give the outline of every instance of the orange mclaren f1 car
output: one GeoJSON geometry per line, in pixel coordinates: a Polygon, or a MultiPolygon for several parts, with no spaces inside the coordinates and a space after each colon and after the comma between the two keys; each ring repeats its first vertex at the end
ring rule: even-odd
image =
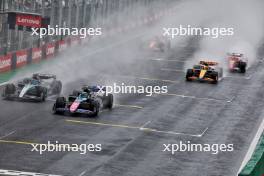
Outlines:
{"type": "Polygon", "coordinates": [[[187,69],[186,77],[186,81],[190,81],[197,80],[201,82],[210,82],[216,84],[218,83],[219,77],[220,79],[223,75],[223,68],[219,67],[219,65],[217,62],[209,61],[200,61],[198,65],[194,65],[193,68],[189,69],[187,69]]]}

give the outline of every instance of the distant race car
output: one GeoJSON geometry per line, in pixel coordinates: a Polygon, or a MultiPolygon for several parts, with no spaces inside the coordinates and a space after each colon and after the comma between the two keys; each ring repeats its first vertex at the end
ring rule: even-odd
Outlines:
{"type": "Polygon", "coordinates": [[[171,44],[170,40],[165,37],[159,37],[157,36],[153,38],[144,42],[142,42],[141,47],[145,49],[145,50],[161,52],[165,52],[171,49],[171,44]]]}
{"type": "Polygon", "coordinates": [[[229,71],[232,72],[238,72],[245,73],[246,71],[248,61],[247,58],[245,58],[243,54],[237,53],[228,53],[228,55],[227,53],[228,57],[229,71]]]}
{"type": "Polygon", "coordinates": [[[78,91],[74,90],[72,94],[68,96],[68,97],[67,101],[65,97],[58,97],[53,107],[53,112],[56,114],[62,114],[66,113],[73,114],[84,114],[96,117],[100,111],[100,110],[105,109],[112,109],[113,105],[113,95],[111,94],[106,95],[105,87],[93,86],[84,86],[81,91],[78,91]]]}
{"type": "Polygon", "coordinates": [[[12,100],[30,100],[41,101],[45,101],[48,96],[54,95],[58,95],[61,93],[62,85],[61,81],[57,80],[55,75],[47,74],[33,74],[32,78],[25,78],[22,80],[18,81],[18,83],[14,84],[15,83],[10,83],[6,85],[5,86],[2,93],[2,97],[5,99],[12,100]]]}
{"type": "Polygon", "coordinates": [[[211,82],[215,84],[218,83],[219,77],[220,79],[223,75],[223,68],[219,67],[219,65],[217,62],[207,61],[201,61],[200,60],[199,65],[194,65],[192,69],[187,69],[186,77],[186,81],[188,81],[197,80],[202,82],[204,81],[211,82]]]}

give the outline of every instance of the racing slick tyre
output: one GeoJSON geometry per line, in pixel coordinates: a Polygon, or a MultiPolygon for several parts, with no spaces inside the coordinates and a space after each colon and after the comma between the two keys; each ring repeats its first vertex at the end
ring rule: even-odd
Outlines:
{"type": "Polygon", "coordinates": [[[93,111],[90,116],[93,117],[97,117],[99,113],[100,109],[100,103],[97,101],[95,100],[91,102],[91,103],[93,107],[93,111]]]}
{"type": "Polygon", "coordinates": [[[40,102],[44,102],[46,100],[46,96],[44,92],[43,91],[40,95],[40,102]]]}
{"type": "Polygon", "coordinates": [[[223,75],[223,68],[220,68],[219,73],[219,77],[221,77],[222,79],[223,75]]]}
{"type": "Polygon", "coordinates": [[[2,96],[8,98],[8,96],[15,93],[16,89],[15,85],[13,84],[7,84],[4,89],[2,96]]]}
{"type": "Polygon", "coordinates": [[[65,112],[61,111],[57,111],[58,108],[65,108],[66,104],[66,99],[63,97],[58,97],[56,100],[55,104],[54,102],[53,110],[54,114],[62,114],[65,112]]]}
{"type": "Polygon", "coordinates": [[[191,81],[190,77],[194,76],[193,75],[193,70],[192,69],[188,69],[186,75],[186,81],[191,81]]]}
{"type": "Polygon", "coordinates": [[[41,87],[37,89],[38,95],[39,99],[40,97],[40,102],[44,102],[46,100],[47,96],[47,89],[43,87],[41,87]]]}
{"type": "Polygon", "coordinates": [[[211,83],[216,84],[218,83],[219,76],[218,78],[218,73],[212,73],[212,76],[213,82],[211,83]]]}
{"type": "Polygon", "coordinates": [[[240,66],[240,72],[242,73],[246,73],[246,64],[245,63],[241,63],[240,66]]]}
{"type": "Polygon", "coordinates": [[[107,98],[108,98],[108,101],[107,108],[111,110],[113,107],[113,94],[109,94],[107,98]]]}
{"type": "Polygon", "coordinates": [[[62,89],[62,85],[61,81],[55,81],[53,84],[52,90],[52,94],[55,95],[59,95],[60,94],[62,89]]]}

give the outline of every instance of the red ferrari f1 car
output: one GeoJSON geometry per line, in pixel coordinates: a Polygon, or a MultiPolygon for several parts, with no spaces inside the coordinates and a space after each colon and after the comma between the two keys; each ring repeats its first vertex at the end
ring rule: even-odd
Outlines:
{"type": "Polygon", "coordinates": [[[243,54],[239,53],[228,53],[228,57],[229,71],[232,72],[236,72],[245,73],[246,71],[248,61],[247,58],[245,58],[243,54]]]}

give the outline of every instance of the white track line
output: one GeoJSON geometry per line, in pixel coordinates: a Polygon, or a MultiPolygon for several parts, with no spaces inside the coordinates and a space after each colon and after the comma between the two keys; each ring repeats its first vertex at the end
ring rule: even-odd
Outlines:
{"type": "Polygon", "coordinates": [[[13,176],[62,176],[60,175],[46,174],[40,173],[28,172],[13,170],[8,170],[0,169],[0,175],[13,176]]]}
{"type": "Polygon", "coordinates": [[[246,154],[243,160],[239,169],[238,173],[240,173],[250,159],[253,154],[255,149],[262,134],[264,130],[264,119],[263,119],[261,124],[260,125],[256,134],[254,138],[251,143],[247,153],[246,154]]]}
{"type": "Polygon", "coordinates": [[[77,176],[84,176],[82,175],[86,174],[87,170],[84,171],[77,176]]]}
{"type": "Polygon", "coordinates": [[[252,77],[252,75],[250,75],[245,77],[235,76],[225,76],[222,78],[226,78],[239,79],[243,79],[250,80],[252,77]]]}
{"type": "Polygon", "coordinates": [[[201,134],[196,134],[198,135],[194,134],[183,133],[171,131],[163,131],[155,129],[149,128],[140,128],[139,130],[148,132],[161,133],[165,134],[178,135],[188,136],[195,137],[200,137],[198,138],[202,137],[201,134]]]}
{"type": "Polygon", "coordinates": [[[204,135],[207,131],[209,128],[207,127],[200,135],[201,137],[204,136],[204,135]]]}
{"type": "Polygon", "coordinates": [[[151,124],[151,121],[149,121],[147,122],[140,127],[140,131],[141,130],[146,127],[150,122],[151,124]]]}
{"type": "Polygon", "coordinates": [[[5,135],[0,137],[0,139],[3,139],[15,133],[17,131],[13,131],[5,135]]]}
{"type": "Polygon", "coordinates": [[[164,71],[177,72],[186,72],[183,70],[175,69],[165,68],[161,68],[160,70],[164,71]]]}
{"type": "Polygon", "coordinates": [[[180,94],[167,93],[163,94],[161,93],[157,95],[171,96],[175,96],[183,98],[187,98],[196,99],[202,100],[215,101],[219,101],[223,102],[221,101],[225,101],[229,103],[230,103],[234,100],[234,96],[232,99],[228,100],[217,99],[204,97],[199,97],[186,95],[180,94]]]}
{"type": "Polygon", "coordinates": [[[149,60],[155,61],[159,61],[172,62],[182,62],[180,63],[188,62],[183,60],[178,60],[174,59],[176,60],[172,59],[168,59],[158,58],[153,58],[155,59],[151,59],[149,60]]]}

